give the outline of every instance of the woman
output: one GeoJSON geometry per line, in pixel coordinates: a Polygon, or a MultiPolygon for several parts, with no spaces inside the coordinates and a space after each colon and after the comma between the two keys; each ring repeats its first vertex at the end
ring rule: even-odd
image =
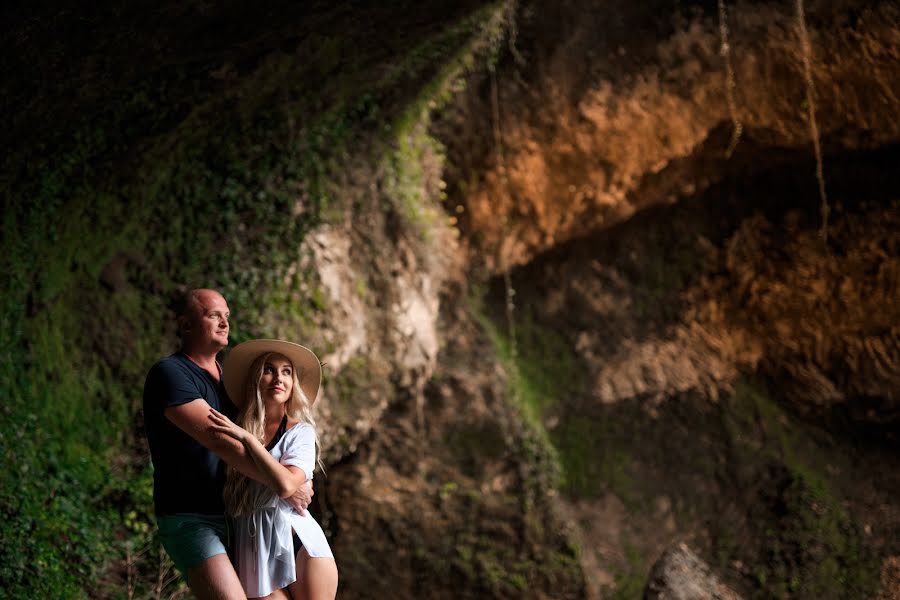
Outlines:
{"type": "Polygon", "coordinates": [[[242,443],[266,479],[265,486],[230,468],[224,494],[226,506],[234,518],[236,569],[248,598],[333,600],[336,594],[338,577],[335,561],[322,529],[309,513],[298,514],[285,502],[306,480],[312,478],[316,462],[317,435],[311,411],[321,380],[321,366],[315,354],[303,346],[280,340],[254,340],[237,345],[227,357],[223,369],[226,391],[239,409],[236,425],[218,411],[212,410],[213,429],[233,437],[242,443]]]}

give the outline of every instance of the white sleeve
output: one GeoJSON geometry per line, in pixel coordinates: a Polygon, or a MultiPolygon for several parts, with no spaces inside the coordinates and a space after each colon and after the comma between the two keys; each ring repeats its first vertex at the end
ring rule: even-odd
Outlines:
{"type": "Polygon", "coordinates": [[[308,480],[312,480],[315,463],[315,431],[309,424],[300,423],[286,433],[284,441],[285,445],[279,462],[286,466],[294,466],[303,470],[308,480]]]}

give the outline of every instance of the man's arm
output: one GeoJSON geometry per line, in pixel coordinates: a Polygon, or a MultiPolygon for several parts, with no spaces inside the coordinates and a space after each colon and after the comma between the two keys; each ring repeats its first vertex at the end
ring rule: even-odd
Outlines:
{"type": "Polygon", "coordinates": [[[261,483],[266,484],[266,479],[260,471],[242,444],[232,437],[217,432],[211,428],[209,418],[211,406],[203,399],[199,398],[193,401],[183,404],[166,408],[164,412],[165,417],[199,443],[217,455],[229,465],[247,476],[261,483]]]}
{"type": "Polygon", "coordinates": [[[260,472],[266,479],[266,485],[276,492],[281,498],[289,498],[304,484],[307,479],[305,472],[297,467],[284,465],[275,459],[256,437],[234,423],[224,415],[214,409],[210,409],[214,430],[240,442],[256,465],[260,472]]]}
{"type": "MultiPolygon", "coordinates": [[[[202,445],[217,455],[229,465],[245,475],[265,485],[269,486],[269,480],[260,470],[241,442],[226,434],[215,431],[209,418],[211,407],[204,399],[200,398],[190,402],[166,408],[164,414],[170,421],[202,445]]],[[[310,503],[313,492],[311,481],[307,481],[286,499],[301,515],[310,503]]]]}

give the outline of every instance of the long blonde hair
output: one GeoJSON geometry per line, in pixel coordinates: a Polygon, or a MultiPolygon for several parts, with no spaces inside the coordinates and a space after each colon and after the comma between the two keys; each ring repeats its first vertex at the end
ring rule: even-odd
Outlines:
{"type": "MultiPolygon", "coordinates": [[[[265,405],[259,390],[259,383],[262,377],[266,362],[273,356],[285,357],[276,352],[261,354],[252,364],[247,377],[243,403],[235,423],[256,437],[265,447],[268,440],[265,439],[265,405]]],[[[228,465],[226,483],[223,494],[226,508],[233,517],[250,512],[254,509],[253,502],[255,495],[252,484],[256,482],[228,465]]],[[[301,388],[297,370],[292,364],[291,374],[292,380],[292,388],[290,396],[286,403],[285,410],[288,419],[310,424],[314,430],[317,461],[321,469],[321,461],[318,457],[319,453],[319,441],[310,401],[301,388]]]]}

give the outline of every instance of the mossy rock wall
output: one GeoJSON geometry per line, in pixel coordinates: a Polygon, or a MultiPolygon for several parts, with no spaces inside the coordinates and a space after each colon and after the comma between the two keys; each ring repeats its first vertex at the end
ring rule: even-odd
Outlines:
{"type": "MultiPolygon", "coordinates": [[[[415,6],[402,14],[352,7],[313,7],[242,15],[237,6],[220,13],[198,6],[159,6],[152,15],[100,6],[82,19],[54,7],[35,8],[33,18],[5,22],[5,92],[12,119],[3,166],[3,278],[0,335],[2,345],[0,447],[5,466],[0,484],[0,582],[11,597],[144,596],[177,586],[155,540],[151,498],[151,469],[142,438],[141,391],[147,368],[177,346],[167,302],[176,291],[195,286],[217,287],[227,297],[232,313],[232,343],[259,336],[291,336],[329,352],[328,303],[307,236],[324,226],[359,227],[352,263],[364,274],[358,292],[372,312],[400,297],[389,271],[377,268],[403,246],[425,254],[430,237],[444,235],[434,174],[439,174],[439,148],[423,131],[430,104],[440,103],[463,70],[484,65],[487,40],[503,33],[495,5],[433,3],[425,22],[415,6]],[[406,32],[380,47],[371,32],[390,28],[406,32]]],[[[339,433],[352,426],[360,408],[393,395],[404,370],[389,341],[373,347],[368,369],[333,370],[329,388],[346,396],[342,422],[331,423],[332,460],[348,453],[352,441],[339,433]],[[352,394],[353,385],[373,390],[376,396],[352,394]]],[[[389,324],[373,318],[373,339],[389,324]]]]}
{"type": "MultiPolygon", "coordinates": [[[[623,225],[559,246],[511,274],[518,352],[510,356],[511,339],[503,332],[494,341],[533,422],[559,463],[559,485],[572,520],[580,524],[582,562],[590,588],[603,597],[632,597],[641,590],[651,565],[667,546],[681,540],[698,549],[721,576],[747,597],[843,598],[875,595],[883,561],[897,553],[897,523],[894,517],[896,435],[891,433],[892,371],[881,367],[894,362],[880,349],[896,347],[895,317],[884,296],[896,293],[898,202],[884,187],[859,185],[861,173],[877,172],[894,151],[845,154],[842,170],[832,170],[832,188],[847,199],[832,217],[829,243],[820,237],[813,196],[803,193],[792,164],[766,178],[783,182],[778,191],[738,178],[676,205],[646,210],[623,225]],[[830,296],[810,290],[842,290],[830,296]]],[[[499,332],[507,331],[509,289],[500,276],[491,283],[489,312],[499,332]]]]}

